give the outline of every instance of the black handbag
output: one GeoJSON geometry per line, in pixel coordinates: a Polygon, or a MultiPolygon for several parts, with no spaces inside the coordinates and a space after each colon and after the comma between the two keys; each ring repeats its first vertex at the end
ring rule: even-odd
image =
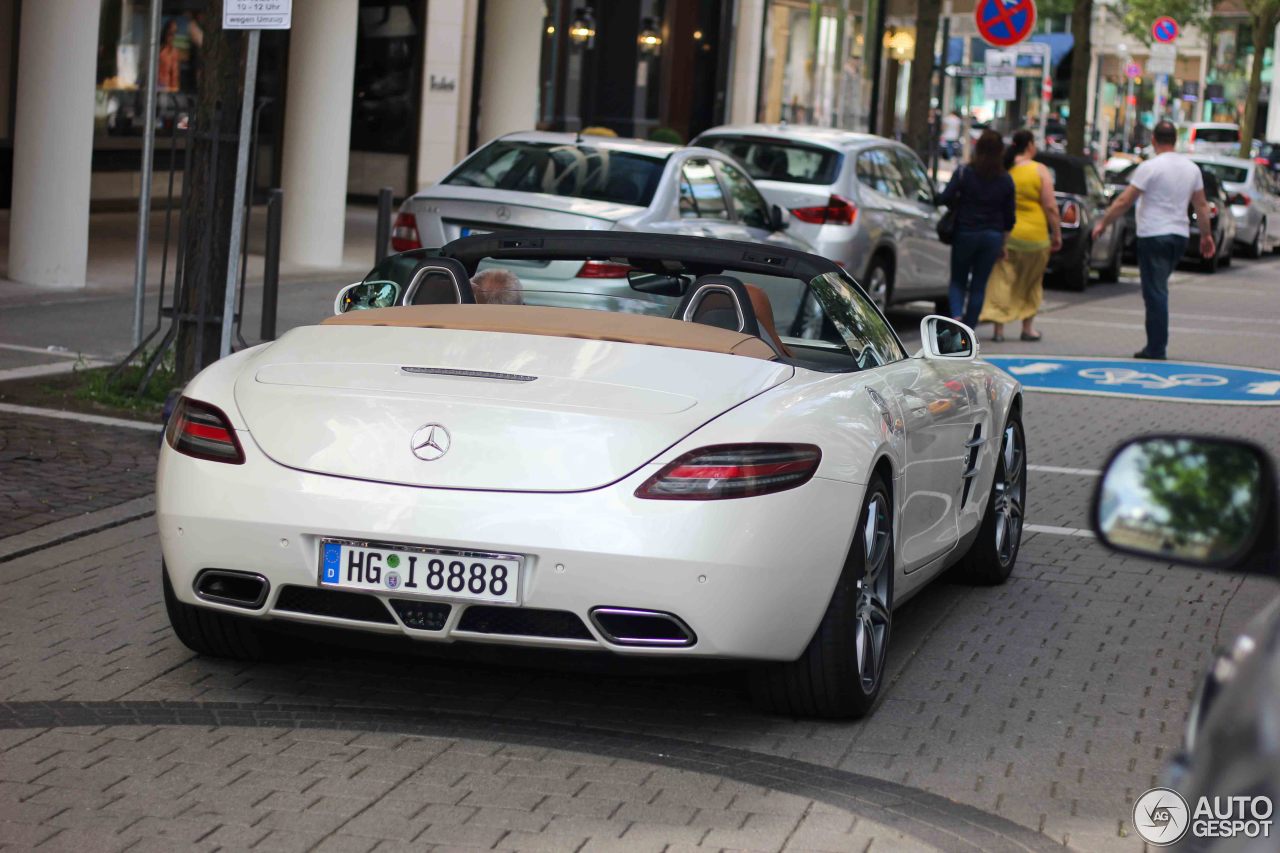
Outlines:
{"type": "MultiPolygon", "coordinates": [[[[957,195],[937,223],[936,230],[939,241],[943,244],[949,246],[953,245],[956,228],[956,213],[960,199],[959,192],[959,187],[957,187],[957,195]]],[[[960,180],[960,171],[965,168],[962,164],[953,176],[953,180],[960,180]]]]}

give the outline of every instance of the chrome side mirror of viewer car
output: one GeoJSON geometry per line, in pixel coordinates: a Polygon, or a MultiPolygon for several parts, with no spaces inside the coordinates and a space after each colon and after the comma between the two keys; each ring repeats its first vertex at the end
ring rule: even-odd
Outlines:
{"type": "Polygon", "coordinates": [[[922,356],[926,358],[958,360],[970,360],[976,358],[979,349],[976,336],[972,329],[960,322],[940,315],[930,315],[921,321],[922,356]]]}
{"type": "Polygon", "coordinates": [[[1260,556],[1264,564],[1273,557],[1275,533],[1273,513],[1275,483],[1268,456],[1256,446],[1228,438],[1201,436],[1173,435],[1139,437],[1120,446],[1102,473],[1094,499],[1093,524],[1099,539],[1113,550],[1201,567],[1245,568],[1251,557],[1260,556]]]}
{"type": "Polygon", "coordinates": [[[399,304],[401,291],[400,285],[396,282],[383,280],[371,280],[350,284],[340,290],[334,302],[334,315],[341,314],[356,310],[391,307],[399,304]]]}

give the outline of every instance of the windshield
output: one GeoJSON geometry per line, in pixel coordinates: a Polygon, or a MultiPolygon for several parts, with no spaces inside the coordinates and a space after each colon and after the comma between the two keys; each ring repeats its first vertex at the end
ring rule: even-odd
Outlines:
{"type": "Polygon", "coordinates": [[[498,140],[486,146],[467,159],[441,182],[446,185],[491,188],[517,192],[541,193],[645,207],[652,199],[665,166],[666,158],[591,147],[585,144],[559,144],[510,140],[498,140]]]}
{"type": "Polygon", "coordinates": [[[753,179],[824,185],[835,183],[841,155],[832,150],[768,139],[767,138],[727,137],[704,137],[696,142],[729,155],[742,165],[753,179]]]}

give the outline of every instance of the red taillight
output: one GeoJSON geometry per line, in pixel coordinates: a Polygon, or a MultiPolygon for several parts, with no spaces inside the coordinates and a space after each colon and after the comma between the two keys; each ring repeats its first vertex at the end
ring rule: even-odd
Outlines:
{"type": "Polygon", "coordinates": [[[587,260],[576,274],[578,278],[609,279],[626,278],[632,267],[627,264],[591,260],[587,260]]]}
{"type": "Polygon", "coordinates": [[[1061,226],[1068,228],[1076,228],[1080,226],[1080,212],[1079,207],[1075,202],[1069,201],[1065,201],[1061,209],[1061,226]]]}
{"type": "Polygon", "coordinates": [[[810,224],[829,224],[852,225],[856,221],[857,213],[857,207],[850,201],[836,194],[831,194],[825,206],[820,206],[793,208],[790,212],[793,216],[802,222],[810,224]]]}
{"type": "Polygon", "coordinates": [[[400,252],[422,248],[421,242],[414,214],[407,212],[400,212],[395,219],[391,235],[391,248],[396,252],[400,252]]]}
{"type": "Polygon", "coordinates": [[[1219,214],[1219,209],[1216,203],[1210,201],[1209,205],[1209,209],[1211,217],[1217,217],[1219,214]]]}
{"type": "Polygon", "coordinates": [[[1236,206],[1248,206],[1252,200],[1249,195],[1241,192],[1237,192],[1229,196],[1228,200],[1231,205],[1236,206]]]}
{"type": "Polygon", "coordinates": [[[166,432],[166,438],[171,447],[179,452],[196,458],[233,464],[244,464],[245,458],[235,433],[225,415],[216,407],[183,397],[172,414],[166,432]]]}
{"type": "Polygon", "coordinates": [[[800,486],[812,478],[821,459],[821,451],[817,446],[806,444],[730,444],[705,447],[685,454],[664,467],[636,490],[637,498],[675,500],[712,500],[756,496],[782,491],[800,486]]]}
{"type": "Polygon", "coordinates": [[[1268,166],[1271,164],[1268,158],[1259,156],[1254,158],[1254,162],[1259,165],[1268,166]]]}

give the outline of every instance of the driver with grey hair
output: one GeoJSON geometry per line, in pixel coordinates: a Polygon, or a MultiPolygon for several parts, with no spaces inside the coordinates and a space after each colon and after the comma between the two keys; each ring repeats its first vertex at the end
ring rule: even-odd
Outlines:
{"type": "Polygon", "coordinates": [[[523,305],[521,282],[515,274],[506,269],[494,268],[479,272],[470,280],[477,304],[523,305]]]}

